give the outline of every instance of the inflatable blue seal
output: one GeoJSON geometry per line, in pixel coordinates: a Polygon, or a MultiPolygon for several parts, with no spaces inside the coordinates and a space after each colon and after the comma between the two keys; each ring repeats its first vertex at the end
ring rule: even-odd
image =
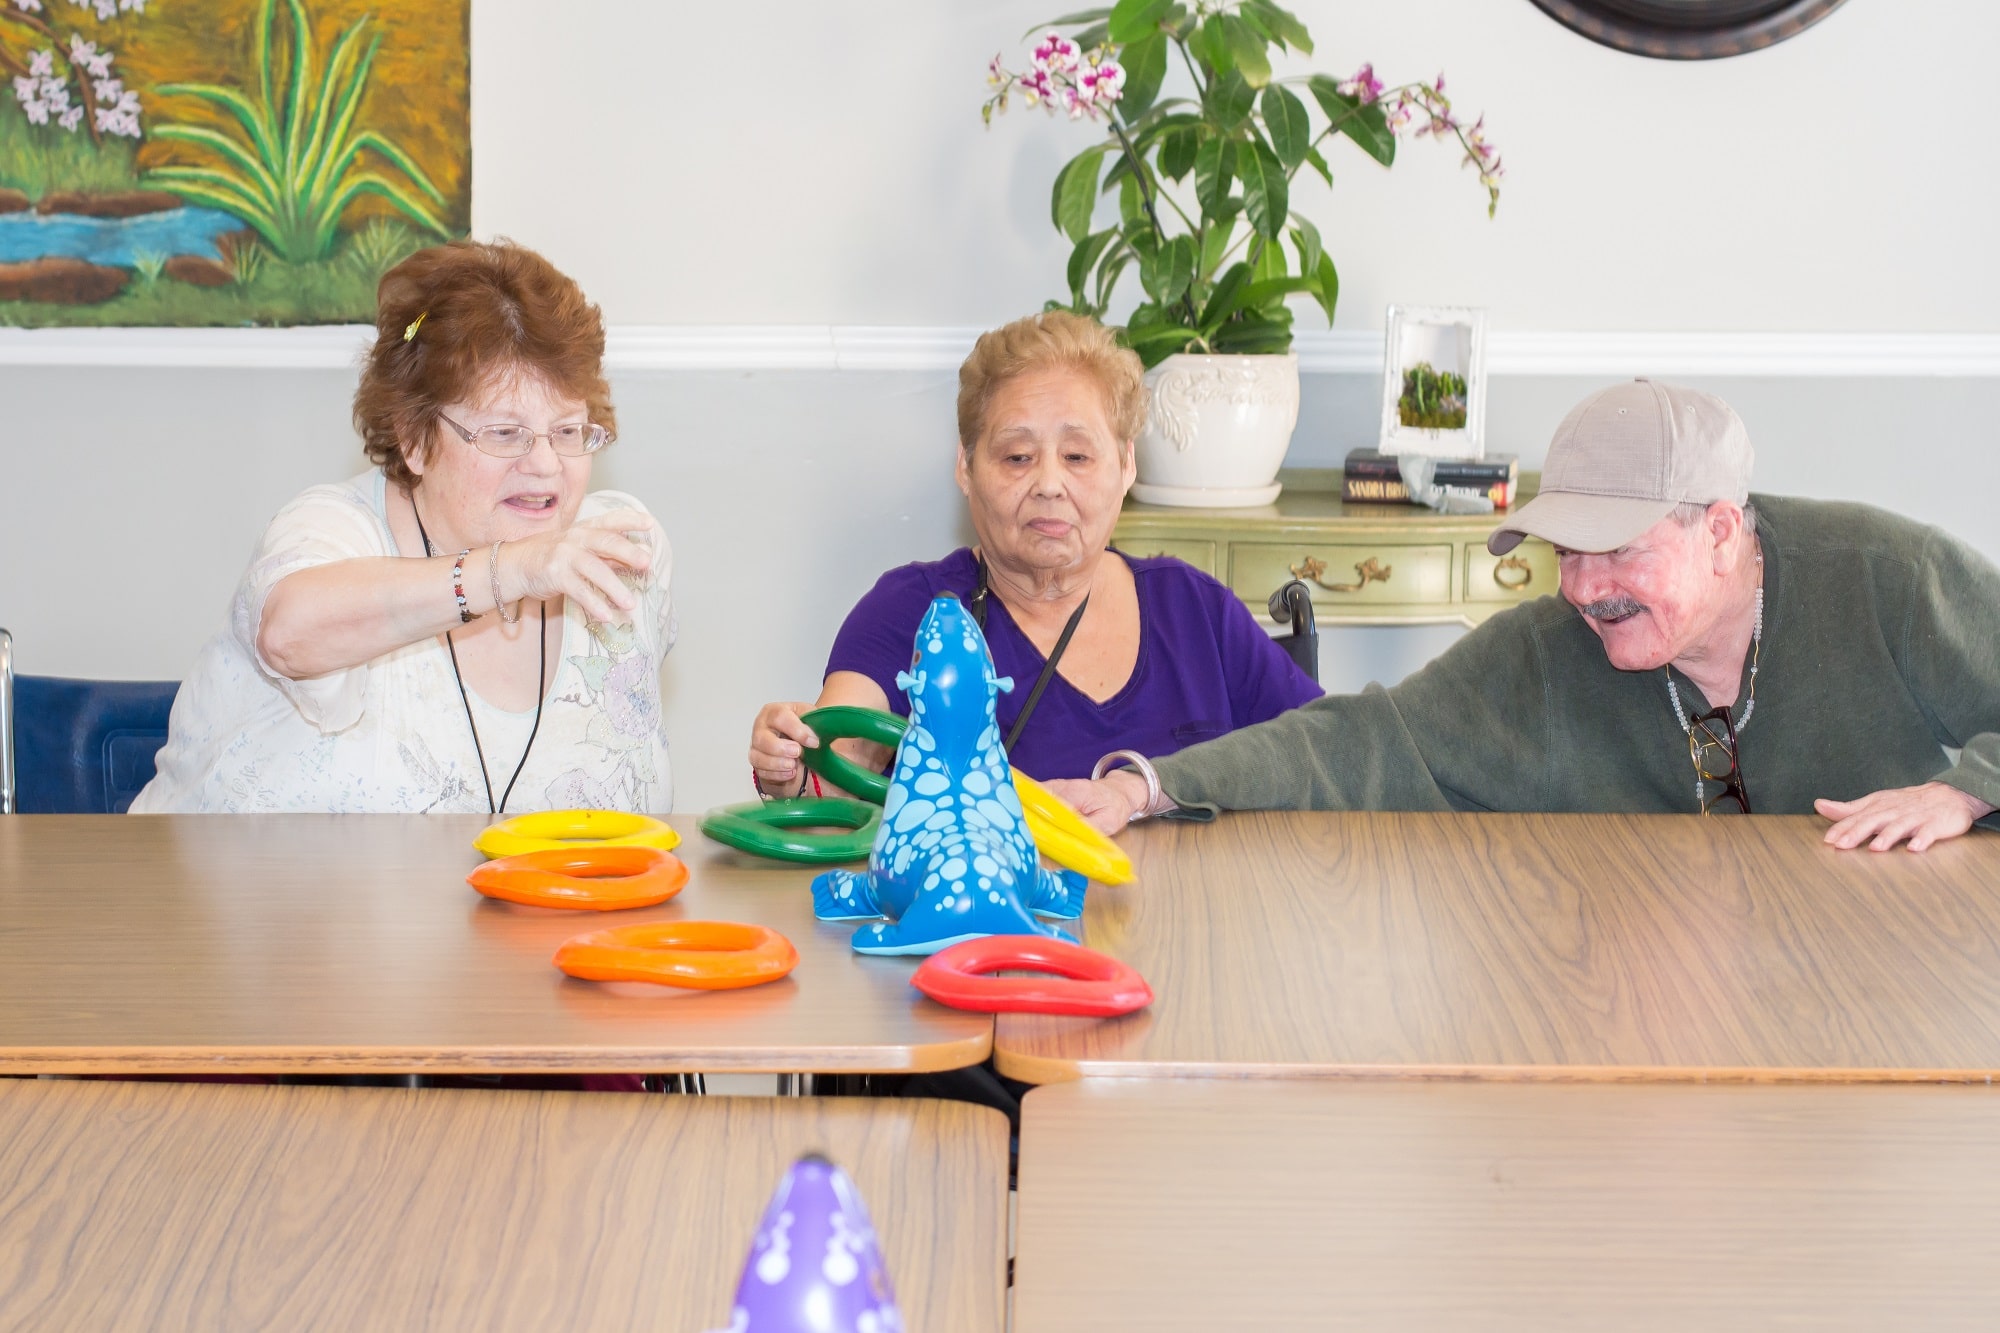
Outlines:
{"type": "Polygon", "coordinates": [[[1082,914],[1085,877],[1043,868],[1027,826],[997,725],[995,703],[999,690],[1012,690],[1012,680],[998,678],[981,629],[954,595],[935,598],[917,631],[911,668],[896,678],[910,702],[910,726],[901,740],[867,873],[839,869],[816,876],[812,884],[816,916],[823,920],[888,919],[857,930],[852,948],[867,954],[930,954],[962,940],[997,934],[1036,934],[1075,941],[1073,934],[1038,920],[1036,914],[1072,921],[1082,914]]]}

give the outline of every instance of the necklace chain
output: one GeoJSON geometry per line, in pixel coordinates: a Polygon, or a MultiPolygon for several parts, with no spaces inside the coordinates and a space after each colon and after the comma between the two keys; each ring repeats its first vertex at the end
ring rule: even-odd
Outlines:
{"type": "MultiPolygon", "coordinates": [[[[490,814],[504,813],[507,801],[524,768],[539,730],[546,690],[547,653],[546,647],[547,606],[545,600],[540,607],[540,632],[538,638],[538,681],[535,715],[528,740],[511,778],[496,804],[483,751],[450,631],[445,632],[444,637],[456,682],[459,689],[488,801],[490,814]]],[[[412,510],[427,556],[436,556],[438,552],[426,531],[412,493],[411,498],[412,510]]]]}
{"type": "MultiPolygon", "coordinates": [[[[1755,707],[1755,695],[1761,650],[1764,614],[1764,594],[1761,580],[1755,592],[1753,615],[1752,653],[1747,694],[1742,714],[1734,723],[1734,730],[1740,736],[1750,723],[1755,707]]],[[[1692,726],[1679,695],[1670,664],[1665,669],[1667,689],[1675,717],[1684,734],[1691,734],[1692,726]]],[[[1705,809],[1705,783],[1697,760],[1696,765],[1695,793],[1698,812],[1705,809]]],[[[1757,564],[1762,565],[1762,554],[1757,556],[1757,564]]]]}

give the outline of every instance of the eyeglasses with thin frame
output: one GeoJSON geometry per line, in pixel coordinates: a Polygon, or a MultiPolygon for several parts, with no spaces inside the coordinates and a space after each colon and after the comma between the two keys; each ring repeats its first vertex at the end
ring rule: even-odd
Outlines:
{"type": "Polygon", "coordinates": [[[498,423],[470,430],[440,413],[438,418],[452,428],[463,440],[489,456],[504,458],[519,458],[531,453],[537,440],[547,438],[556,454],[573,457],[590,454],[610,443],[613,437],[603,426],[587,422],[571,423],[557,426],[546,432],[535,432],[525,425],[510,423],[498,423]]]}
{"type": "Polygon", "coordinates": [[[1728,708],[1717,708],[1690,720],[1688,735],[1690,758],[1702,782],[1720,782],[1723,788],[1716,796],[1703,800],[1701,813],[1707,815],[1724,799],[1734,800],[1742,814],[1751,814],[1751,809],[1738,758],[1736,730],[1728,708]]]}

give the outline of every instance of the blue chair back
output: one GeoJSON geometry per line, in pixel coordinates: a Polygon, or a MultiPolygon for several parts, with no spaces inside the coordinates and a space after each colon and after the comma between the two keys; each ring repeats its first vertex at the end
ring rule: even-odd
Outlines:
{"type": "Polygon", "coordinates": [[[11,725],[4,728],[12,742],[16,810],[22,813],[124,813],[156,771],[156,754],[167,739],[170,710],[179,688],[178,682],[122,682],[21,675],[0,681],[0,709],[11,705],[11,725]]]}

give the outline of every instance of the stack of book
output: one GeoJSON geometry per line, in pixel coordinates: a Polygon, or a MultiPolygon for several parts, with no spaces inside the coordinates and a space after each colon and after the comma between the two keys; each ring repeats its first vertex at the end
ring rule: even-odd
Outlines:
{"type": "MultiPolygon", "coordinates": [[[[1432,479],[1437,485],[1474,492],[1491,499],[1496,509],[1508,508],[1515,497],[1520,473],[1517,454],[1494,454],[1480,459],[1436,460],[1432,479]]],[[[1345,461],[1341,499],[1351,503],[1411,503],[1408,490],[1402,480],[1397,457],[1369,448],[1351,450],[1345,461]]]]}

